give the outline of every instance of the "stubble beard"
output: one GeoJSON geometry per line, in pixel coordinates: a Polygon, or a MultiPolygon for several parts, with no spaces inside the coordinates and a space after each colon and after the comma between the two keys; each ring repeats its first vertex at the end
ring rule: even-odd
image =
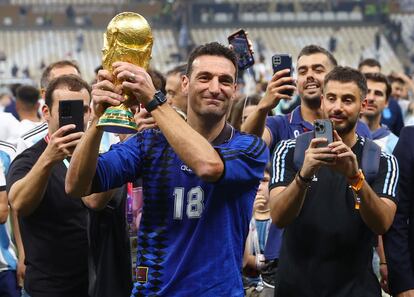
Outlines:
{"type": "Polygon", "coordinates": [[[311,109],[314,110],[319,110],[321,107],[321,95],[315,95],[313,96],[303,96],[302,99],[303,103],[311,109]]]}

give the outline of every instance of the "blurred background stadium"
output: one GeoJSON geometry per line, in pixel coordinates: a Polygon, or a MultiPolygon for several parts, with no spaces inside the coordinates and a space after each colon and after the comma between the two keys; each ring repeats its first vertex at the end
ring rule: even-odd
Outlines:
{"type": "Polygon", "coordinates": [[[187,54],[195,45],[211,41],[227,42],[227,35],[239,28],[246,29],[254,45],[256,62],[261,61],[270,72],[270,57],[276,53],[291,53],[295,59],[302,46],[312,43],[328,48],[333,52],[339,63],[355,67],[362,58],[377,58],[383,66],[383,72],[387,74],[392,71],[412,73],[414,61],[414,0],[379,1],[323,0],[217,0],[213,1],[201,0],[188,1],[184,0],[153,1],[125,0],[0,0],[0,80],[3,85],[17,82],[37,85],[41,71],[48,64],[60,59],[72,59],[78,61],[85,79],[92,80],[94,76],[94,70],[100,63],[103,34],[110,19],[119,12],[126,11],[138,12],[146,17],[153,29],[154,41],[152,67],[164,72],[186,59],[187,54]]]}

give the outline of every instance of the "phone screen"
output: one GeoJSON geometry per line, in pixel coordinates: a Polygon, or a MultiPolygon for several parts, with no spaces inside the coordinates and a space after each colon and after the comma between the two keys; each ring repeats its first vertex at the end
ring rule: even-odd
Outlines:
{"type": "Polygon", "coordinates": [[[238,67],[240,70],[244,70],[250,67],[254,64],[254,60],[253,55],[249,47],[246,35],[244,30],[239,30],[228,37],[228,42],[232,45],[237,57],[238,61],[238,67]]]}
{"type": "Polygon", "coordinates": [[[84,111],[83,100],[59,100],[59,127],[61,127],[69,124],[73,124],[77,127],[75,129],[70,131],[70,133],[80,132],[84,132],[84,111]]]}

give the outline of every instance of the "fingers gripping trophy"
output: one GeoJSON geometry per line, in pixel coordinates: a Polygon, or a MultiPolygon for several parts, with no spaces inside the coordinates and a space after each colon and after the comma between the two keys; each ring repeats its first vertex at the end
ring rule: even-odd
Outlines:
{"type": "MultiPolygon", "coordinates": [[[[150,26],[144,17],[136,13],[130,12],[124,12],[115,16],[110,22],[104,35],[104,41],[102,62],[103,68],[111,73],[114,71],[112,66],[114,62],[126,62],[134,64],[147,70],[150,61],[153,42],[153,38],[150,26]]],[[[125,91],[122,94],[126,100],[120,106],[109,106],[99,120],[97,126],[101,126],[105,131],[115,133],[125,134],[136,133],[137,127],[132,113],[129,107],[133,104],[132,100],[132,95],[125,91]]],[[[115,81],[115,85],[121,85],[123,81],[115,81]]]]}

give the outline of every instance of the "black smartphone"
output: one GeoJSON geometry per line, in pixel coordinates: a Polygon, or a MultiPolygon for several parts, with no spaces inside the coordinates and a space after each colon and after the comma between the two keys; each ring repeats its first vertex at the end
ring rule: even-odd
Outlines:
{"type": "Polygon", "coordinates": [[[319,119],[314,121],[314,137],[316,138],[320,138],[320,137],[328,139],[326,143],[319,144],[318,147],[326,147],[330,142],[331,144],[334,140],[333,131],[333,122],[327,119],[319,119]]]}
{"type": "Polygon", "coordinates": [[[70,124],[75,124],[76,128],[68,133],[83,132],[84,130],[84,104],[83,100],[60,100],[59,103],[59,127],[61,127],[70,124]]]}
{"type": "MultiPolygon", "coordinates": [[[[286,69],[290,69],[290,73],[284,76],[289,77],[293,75],[293,71],[292,56],[289,54],[276,54],[272,56],[272,64],[273,74],[279,71],[286,69]]],[[[293,95],[293,90],[289,90],[287,91],[283,91],[282,93],[286,95],[291,96],[293,95]]]]}
{"type": "Polygon", "coordinates": [[[235,51],[238,61],[238,69],[240,70],[244,70],[250,67],[254,64],[254,59],[252,51],[250,50],[246,34],[244,30],[242,29],[241,29],[236,32],[228,36],[228,42],[233,46],[233,50],[235,51]]]}

